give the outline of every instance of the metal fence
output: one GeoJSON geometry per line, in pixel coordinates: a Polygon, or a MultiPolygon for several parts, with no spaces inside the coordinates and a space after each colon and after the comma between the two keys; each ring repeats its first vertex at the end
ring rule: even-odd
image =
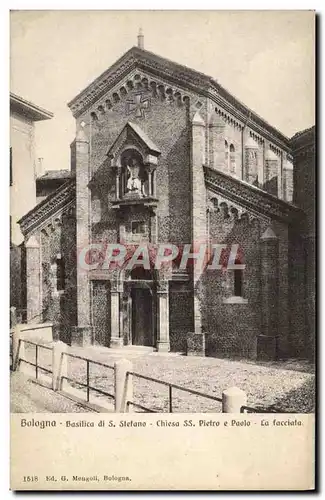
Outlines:
{"type": "Polygon", "coordinates": [[[102,362],[92,360],[88,358],[69,353],[63,353],[62,356],[66,355],[65,356],[85,361],[86,363],[86,383],[72,378],[67,376],[61,376],[60,390],[62,390],[62,385],[64,380],[67,380],[69,382],[75,383],[80,386],[86,388],[87,398],[88,403],[90,399],[90,391],[93,391],[105,396],[115,399],[114,393],[113,395],[101,389],[94,387],[90,385],[90,364],[98,365],[103,367],[108,368],[114,372],[114,367],[102,362]]]}
{"type": "MultiPolygon", "coordinates": [[[[220,398],[198,391],[180,386],[179,385],[164,381],[147,376],[137,373],[138,372],[128,371],[127,376],[131,375],[137,378],[147,380],[168,387],[168,403],[169,413],[173,413],[173,389],[175,389],[208,399],[222,403],[222,398],[220,398]]],[[[151,413],[157,413],[157,411],[153,410],[133,401],[127,401],[127,408],[131,405],[138,408],[151,413]]]]}
{"type": "Polygon", "coordinates": [[[262,408],[251,407],[249,406],[243,405],[240,412],[243,413],[258,413],[262,414],[269,413],[286,413],[284,414],[291,413],[296,413],[298,412],[290,411],[286,411],[274,408],[266,408],[268,409],[262,408]]]}
{"type": "MultiPolygon", "coordinates": [[[[67,372],[59,374],[59,390],[62,390],[63,381],[72,382],[86,389],[86,400],[89,404],[90,398],[90,392],[92,391],[115,400],[116,396],[116,386],[113,394],[90,384],[91,372],[91,365],[95,365],[107,368],[113,372],[114,377],[116,374],[116,365],[115,367],[103,362],[97,361],[78,355],[66,352],[61,352],[61,359],[65,356],[86,362],[86,382],[71,377],[67,377],[67,372]]],[[[175,409],[173,402],[174,390],[181,391],[189,394],[200,397],[223,404],[223,398],[210,395],[206,393],[154,378],[131,370],[126,370],[125,387],[129,384],[131,376],[167,387],[168,393],[168,413],[173,413],[175,409]]],[[[35,377],[38,381],[40,371],[53,375],[53,365],[52,370],[44,366],[39,363],[39,353],[41,349],[53,351],[53,347],[38,343],[31,340],[20,338],[18,352],[20,352],[20,347],[21,343],[29,344],[35,347],[35,363],[24,358],[18,357],[18,366],[22,362],[35,367],[35,377]]],[[[241,413],[293,413],[273,408],[260,408],[241,405],[237,411],[241,413]]],[[[159,413],[163,411],[153,409],[132,400],[133,398],[126,398],[126,412],[132,406],[145,412],[154,413],[159,413]]],[[[228,411],[223,409],[222,411],[228,411]]]]}
{"type": "Polygon", "coordinates": [[[27,364],[35,367],[35,376],[36,380],[38,379],[39,371],[40,370],[49,374],[52,374],[52,370],[40,365],[38,362],[39,360],[39,349],[50,350],[51,352],[52,348],[51,347],[41,344],[36,343],[32,341],[24,339],[19,339],[19,348],[21,343],[21,342],[35,346],[35,363],[34,363],[23,358],[18,358],[18,364],[22,361],[27,364]]]}

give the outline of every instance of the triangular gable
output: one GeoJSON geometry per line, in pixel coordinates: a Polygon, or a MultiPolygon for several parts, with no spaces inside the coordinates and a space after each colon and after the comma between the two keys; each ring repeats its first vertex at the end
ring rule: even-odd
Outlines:
{"type": "Polygon", "coordinates": [[[249,126],[259,134],[267,131],[268,139],[286,150],[290,149],[289,138],[272,126],[256,113],[245,105],[229,92],[215,79],[209,76],[138,47],[132,47],[116,62],[68,103],[74,117],[78,117],[96,103],[124,78],[136,69],[143,70],[153,77],[162,79],[177,87],[186,91],[193,92],[197,95],[208,97],[240,120],[246,122],[249,117],[249,126]]]}
{"type": "Polygon", "coordinates": [[[80,114],[85,105],[90,104],[98,99],[113,86],[118,82],[135,67],[149,70],[154,74],[160,74],[168,77],[176,83],[182,82],[183,86],[189,85],[192,90],[197,90],[197,88],[208,88],[213,79],[210,77],[192,69],[169,60],[151,52],[137,47],[131,47],[126,53],[67,104],[71,110],[80,114]]]}
{"type": "Polygon", "coordinates": [[[122,145],[126,143],[135,144],[133,143],[138,143],[141,149],[143,149],[147,154],[152,155],[156,157],[162,154],[160,150],[147,135],[139,126],[131,122],[127,122],[118,136],[108,151],[107,156],[111,158],[118,152],[122,145]]]}

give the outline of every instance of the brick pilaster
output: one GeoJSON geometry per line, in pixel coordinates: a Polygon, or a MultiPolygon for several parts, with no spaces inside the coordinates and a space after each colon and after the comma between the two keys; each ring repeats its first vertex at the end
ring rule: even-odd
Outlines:
{"type": "Polygon", "coordinates": [[[283,170],[283,199],[288,202],[292,203],[293,199],[293,164],[288,161],[284,163],[283,170]]]}
{"type": "Polygon", "coordinates": [[[110,310],[111,332],[110,347],[114,348],[123,346],[123,320],[122,316],[123,308],[123,283],[118,283],[111,280],[110,295],[110,304],[111,312],[110,310]]]}
{"type": "Polygon", "coordinates": [[[246,143],[244,149],[244,180],[252,184],[256,185],[256,181],[258,181],[258,159],[257,157],[259,148],[257,143],[251,138],[249,138],[246,143]]]}
{"type": "Polygon", "coordinates": [[[213,112],[210,118],[209,125],[209,164],[211,168],[214,168],[224,172],[226,172],[227,167],[225,164],[225,125],[224,121],[213,112]]]}
{"type": "Polygon", "coordinates": [[[270,150],[268,150],[265,157],[265,173],[264,186],[266,191],[275,196],[278,196],[278,189],[279,175],[278,168],[279,170],[278,163],[278,157],[270,150]]]}
{"type": "MultiPolygon", "coordinates": [[[[89,137],[87,137],[85,128],[78,124],[75,146],[76,180],[76,205],[77,247],[77,257],[79,257],[80,251],[88,245],[90,241],[90,192],[88,186],[90,178],[89,137]]],[[[82,345],[86,345],[92,342],[92,336],[90,314],[90,285],[88,277],[88,271],[81,267],[79,259],[77,261],[77,318],[78,324],[73,334],[73,340],[82,345]]]]}
{"type": "Polygon", "coordinates": [[[275,337],[278,333],[278,271],[279,245],[278,238],[270,227],[263,233],[261,240],[261,265],[262,313],[262,334],[265,335],[275,337]]]}
{"type": "Polygon", "coordinates": [[[169,352],[170,348],[169,329],[169,284],[168,280],[161,280],[157,282],[157,350],[161,352],[169,352]]]}
{"type": "MultiPolygon", "coordinates": [[[[206,220],[207,216],[206,210],[207,206],[206,201],[206,191],[203,168],[205,160],[205,123],[198,111],[194,116],[192,122],[192,204],[192,250],[196,253],[199,249],[201,244],[207,244],[206,220]]],[[[193,331],[196,333],[202,333],[202,323],[201,302],[200,285],[201,269],[196,270],[193,264],[193,289],[194,293],[193,300],[194,315],[193,322],[193,331]]]]}
{"type": "Polygon", "coordinates": [[[26,270],[27,292],[27,321],[42,322],[41,311],[42,313],[41,298],[41,281],[40,258],[40,245],[37,238],[34,234],[25,242],[26,254],[26,270]]]}

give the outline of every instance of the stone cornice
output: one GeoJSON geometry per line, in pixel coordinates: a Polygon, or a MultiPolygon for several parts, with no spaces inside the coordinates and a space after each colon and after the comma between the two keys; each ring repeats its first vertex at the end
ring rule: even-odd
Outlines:
{"type": "Polygon", "coordinates": [[[247,124],[249,118],[249,127],[257,133],[262,135],[282,149],[290,151],[290,143],[287,137],[269,124],[258,115],[231,94],[215,80],[211,77],[199,72],[166,59],[148,51],[142,50],[137,47],[133,47],[85,89],[67,104],[76,118],[87,110],[124,77],[135,68],[147,71],[154,76],[167,79],[182,88],[191,90],[200,95],[209,98],[222,107],[240,121],[247,124]]]}
{"type": "Polygon", "coordinates": [[[55,214],[59,212],[69,205],[75,200],[75,179],[71,179],[31,210],[21,218],[18,222],[20,225],[21,230],[24,236],[28,235],[32,231],[37,228],[41,228],[44,222],[55,214]]]}
{"type": "Polygon", "coordinates": [[[300,218],[304,216],[304,211],[295,206],[277,198],[270,194],[256,187],[227,175],[219,171],[210,168],[204,165],[204,171],[206,184],[213,192],[220,193],[231,201],[247,208],[257,214],[259,213],[267,217],[284,221],[288,223],[296,218],[300,218]]]}

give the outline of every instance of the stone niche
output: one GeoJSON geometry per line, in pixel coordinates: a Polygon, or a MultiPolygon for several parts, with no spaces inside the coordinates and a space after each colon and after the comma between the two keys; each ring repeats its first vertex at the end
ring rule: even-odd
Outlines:
{"type": "Polygon", "coordinates": [[[128,122],[122,130],[108,152],[108,157],[115,176],[115,200],[112,207],[117,210],[119,222],[119,241],[128,243],[155,242],[157,235],[157,221],[156,210],[159,201],[156,195],[156,170],[158,166],[158,159],[161,153],[159,149],[138,125],[128,122]]]}
{"type": "Polygon", "coordinates": [[[159,149],[142,130],[138,125],[128,122],[123,129],[111,147],[107,154],[115,176],[115,208],[121,208],[122,206],[137,205],[147,206],[157,201],[156,194],[156,169],[158,165],[158,159],[161,153],[159,149]]]}

